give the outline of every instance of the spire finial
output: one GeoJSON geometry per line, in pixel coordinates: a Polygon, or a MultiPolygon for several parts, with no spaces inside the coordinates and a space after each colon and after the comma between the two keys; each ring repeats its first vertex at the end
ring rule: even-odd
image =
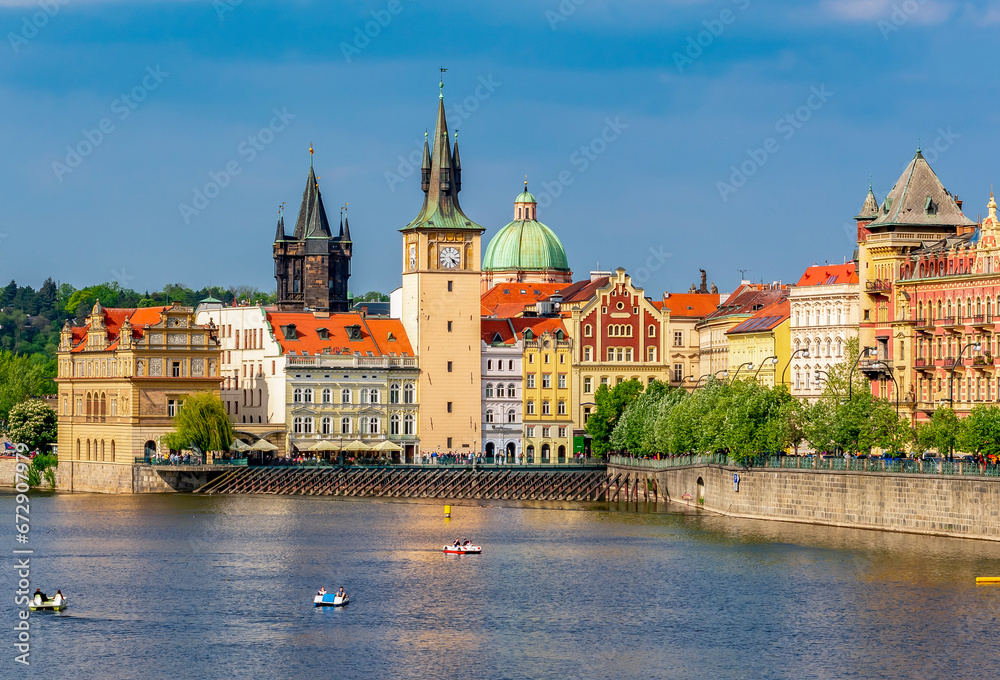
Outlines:
{"type": "Polygon", "coordinates": [[[443,79],[443,75],[447,70],[446,68],[442,67],[439,69],[441,74],[440,78],[439,89],[440,87],[439,99],[443,99],[443,86],[444,88],[443,79]]]}
{"type": "Polygon", "coordinates": [[[917,149],[917,153],[921,153],[920,141],[920,137],[918,135],[918,142],[917,149]]]}
{"type": "Polygon", "coordinates": [[[313,165],[313,157],[314,151],[312,143],[310,142],[309,150],[310,158],[310,166],[312,169],[313,165]]]}
{"type": "Polygon", "coordinates": [[[872,175],[870,172],[869,181],[869,190],[872,191],[872,175]]]}
{"type": "Polygon", "coordinates": [[[527,175],[525,175],[524,184],[524,190],[527,191],[528,182],[527,177],[527,175]]]}
{"type": "Polygon", "coordinates": [[[457,144],[458,138],[458,134],[459,132],[457,128],[454,133],[454,139],[457,144]]]}
{"type": "Polygon", "coordinates": [[[428,139],[428,132],[426,128],[425,129],[425,143],[428,139]]]}

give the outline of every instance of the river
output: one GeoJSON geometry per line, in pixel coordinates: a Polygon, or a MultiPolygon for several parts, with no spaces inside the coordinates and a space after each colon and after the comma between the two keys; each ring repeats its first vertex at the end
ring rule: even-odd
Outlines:
{"type": "Polygon", "coordinates": [[[14,662],[14,635],[14,496],[0,493],[6,560],[3,581],[4,678],[367,678],[748,678],[980,678],[1000,676],[1000,587],[975,586],[976,575],[1000,575],[1000,543],[735,519],[659,506],[456,504],[451,521],[443,518],[443,504],[271,496],[36,494],[31,497],[31,588],[62,589],[71,604],[63,614],[31,614],[30,668],[14,662]],[[334,589],[343,585],[353,597],[347,609],[315,609],[310,602],[318,586],[334,589]],[[467,536],[485,547],[480,556],[443,556],[440,545],[467,536]]]}

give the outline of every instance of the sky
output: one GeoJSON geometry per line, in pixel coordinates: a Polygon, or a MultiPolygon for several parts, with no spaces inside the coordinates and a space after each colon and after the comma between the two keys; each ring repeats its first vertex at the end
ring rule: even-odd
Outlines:
{"type": "Polygon", "coordinates": [[[420,211],[419,156],[425,130],[434,128],[441,66],[450,128],[459,130],[463,167],[462,208],[487,230],[482,244],[513,218],[513,201],[526,179],[539,202],[538,218],[560,235],[577,280],[597,269],[624,267],[651,297],[688,290],[703,268],[724,293],[742,279],[793,282],[812,263],[840,263],[853,256],[856,215],[871,182],[880,202],[919,147],[971,219],[985,212],[992,184],[1000,181],[997,151],[1000,109],[996,48],[1000,31],[1000,0],[805,0],[765,3],[761,0],[511,0],[483,3],[407,0],[313,2],[308,0],[0,0],[0,280],[37,286],[48,277],[80,287],[109,280],[143,292],[170,284],[274,287],[272,249],[278,208],[283,202],[293,222],[308,175],[310,143],[331,223],[348,203],[354,249],[351,291],[390,290],[400,285],[400,229],[420,211]]]}

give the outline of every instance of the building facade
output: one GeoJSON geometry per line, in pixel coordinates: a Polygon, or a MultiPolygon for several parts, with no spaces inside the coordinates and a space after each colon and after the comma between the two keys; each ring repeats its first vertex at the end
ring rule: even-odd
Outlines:
{"type": "Polygon", "coordinates": [[[727,374],[732,363],[729,354],[729,340],[728,331],[765,307],[786,298],[788,294],[788,286],[777,282],[770,284],[752,284],[744,280],[737,289],[719,304],[718,308],[696,324],[696,329],[699,335],[700,375],[699,380],[709,380],[713,376],[720,378],[727,374]]]}
{"type": "Polygon", "coordinates": [[[514,329],[519,335],[524,348],[523,360],[523,461],[529,464],[564,464],[573,459],[572,442],[574,421],[572,411],[572,389],[571,376],[574,347],[561,318],[543,318],[539,319],[518,319],[514,329]]]}
{"type": "Polygon", "coordinates": [[[218,394],[220,382],[219,369],[221,359],[216,326],[196,324],[193,309],[179,306],[127,309],[103,308],[98,301],[88,315],[84,326],[76,327],[67,322],[61,332],[58,353],[58,433],[59,455],[62,460],[132,465],[135,457],[163,453],[158,442],[161,436],[173,430],[173,420],[185,398],[195,393],[207,391],[218,394]]]}
{"type": "Polygon", "coordinates": [[[482,421],[483,451],[487,456],[499,457],[509,463],[519,463],[522,459],[522,448],[523,344],[515,331],[512,319],[484,319],[482,323],[481,355],[483,392],[482,399],[483,417],[482,421]]]}
{"type": "Polygon", "coordinates": [[[815,402],[824,391],[828,372],[835,366],[843,362],[847,341],[857,336],[859,299],[857,267],[853,261],[842,265],[814,265],[806,270],[789,295],[791,323],[791,356],[787,371],[778,381],[790,387],[792,396],[815,402]]]}
{"type": "Polygon", "coordinates": [[[781,379],[780,374],[790,358],[789,311],[789,302],[787,298],[783,298],[764,307],[726,332],[728,347],[729,364],[728,373],[731,380],[747,378],[752,378],[762,385],[772,387],[781,379]]]}

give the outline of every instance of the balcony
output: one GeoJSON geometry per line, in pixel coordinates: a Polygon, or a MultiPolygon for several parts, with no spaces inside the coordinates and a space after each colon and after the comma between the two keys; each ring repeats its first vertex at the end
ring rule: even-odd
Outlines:
{"type": "Polygon", "coordinates": [[[866,284],[866,292],[871,293],[881,293],[890,291],[892,287],[892,281],[885,279],[877,279],[879,280],[867,281],[866,284]]]}
{"type": "Polygon", "coordinates": [[[992,326],[994,325],[994,321],[991,315],[976,315],[970,318],[970,325],[977,327],[992,326]]]}
{"type": "Polygon", "coordinates": [[[409,368],[416,369],[418,365],[418,359],[409,357],[364,357],[340,355],[317,355],[313,356],[287,356],[287,367],[296,369],[307,368],[380,368],[384,369],[395,368],[409,368]]]}
{"type": "Polygon", "coordinates": [[[890,375],[891,372],[888,367],[888,360],[884,359],[870,359],[860,361],[857,367],[861,372],[871,379],[875,378],[882,375],[890,375]]]}

